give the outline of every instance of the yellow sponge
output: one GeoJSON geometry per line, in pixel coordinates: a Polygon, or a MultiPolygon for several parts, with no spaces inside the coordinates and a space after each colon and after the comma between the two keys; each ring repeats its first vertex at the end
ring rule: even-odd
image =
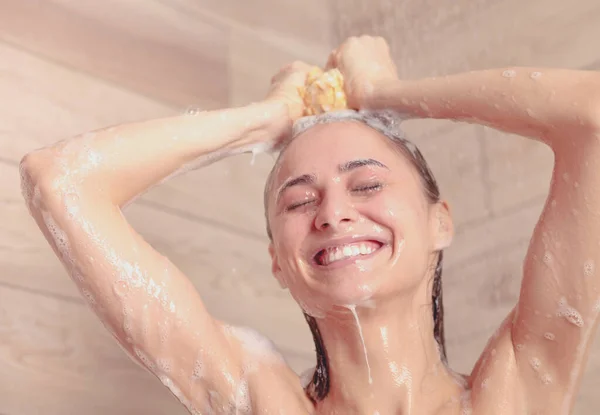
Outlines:
{"type": "Polygon", "coordinates": [[[337,110],[347,109],[347,100],[344,91],[344,83],[342,73],[337,69],[333,69],[326,72],[316,66],[314,69],[309,72],[304,88],[300,88],[299,92],[305,104],[305,115],[314,115],[337,110]]]}

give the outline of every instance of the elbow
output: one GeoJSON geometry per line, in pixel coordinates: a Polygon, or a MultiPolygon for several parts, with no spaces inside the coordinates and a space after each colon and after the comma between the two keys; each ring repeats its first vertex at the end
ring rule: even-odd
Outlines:
{"type": "Polygon", "coordinates": [[[40,177],[40,168],[41,162],[38,150],[26,154],[21,160],[19,164],[20,182],[21,193],[30,211],[39,206],[39,189],[38,184],[40,177]]]}
{"type": "Polygon", "coordinates": [[[21,192],[26,204],[30,210],[34,210],[39,207],[41,197],[42,193],[48,193],[42,190],[52,184],[56,177],[57,169],[55,168],[56,164],[54,159],[47,149],[42,149],[27,153],[21,160],[19,164],[20,182],[21,192]]]}

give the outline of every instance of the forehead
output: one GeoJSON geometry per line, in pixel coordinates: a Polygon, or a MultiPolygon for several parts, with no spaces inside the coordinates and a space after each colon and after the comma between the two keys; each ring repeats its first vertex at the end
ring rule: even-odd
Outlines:
{"type": "Polygon", "coordinates": [[[273,178],[275,184],[292,176],[304,174],[334,173],[340,164],[353,160],[370,158],[380,161],[391,168],[394,163],[406,164],[404,157],[398,157],[398,153],[388,138],[377,131],[361,123],[352,121],[344,121],[318,125],[311,128],[294,139],[285,150],[278,163],[277,169],[273,178]]]}

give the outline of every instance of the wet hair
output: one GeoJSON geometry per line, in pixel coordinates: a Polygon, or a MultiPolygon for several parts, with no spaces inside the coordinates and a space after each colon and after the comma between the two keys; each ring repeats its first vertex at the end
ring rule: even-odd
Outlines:
{"type": "MultiPolygon", "coordinates": [[[[276,162],[267,179],[264,195],[264,200],[267,234],[272,241],[272,235],[268,218],[268,199],[280,159],[288,144],[296,137],[315,125],[349,121],[360,122],[378,131],[390,140],[396,150],[404,156],[412,165],[418,173],[424,189],[424,193],[429,203],[433,204],[440,201],[440,192],[436,181],[427,163],[418,148],[411,142],[406,139],[400,125],[406,118],[396,112],[388,110],[376,111],[358,111],[348,110],[334,112],[302,118],[296,121],[291,136],[282,146],[276,162]]],[[[310,382],[306,387],[307,395],[315,402],[325,399],[330,387],[327,353],[316,319],[304,312],[305,318],[311,331],[315,345],[317,362],[316,368],[310,382]]],[[[440,356],[443,362],[447,363],[447,356],[445,347],[443,297],[441,276],[442,272],[443,252],[439,250],[432,285],[432,313],[434,324],[433,336],[438,345],[440,356]]]]}

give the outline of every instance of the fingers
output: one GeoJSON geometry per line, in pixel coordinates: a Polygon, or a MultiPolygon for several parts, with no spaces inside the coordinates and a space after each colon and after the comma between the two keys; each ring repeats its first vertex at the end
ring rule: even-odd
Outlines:
{"type": "Polygon", "coordinates": [[[373,46],[380,47],[387,51],[390,51],[389,45],[385,38],[379,36],[375,36],[364,35],[360,36],[353,36],[346,39],[334,52],[338,55],[342,52],[347,50],[355,46],[360,46],[364,47],[373,46]]]}
{"type": "Polygon", "coordinates": [[[325,67],[325,71],[335,68],[338,66],[338,49],[334,49],[329,56],[328,60],[325,67]]]}

